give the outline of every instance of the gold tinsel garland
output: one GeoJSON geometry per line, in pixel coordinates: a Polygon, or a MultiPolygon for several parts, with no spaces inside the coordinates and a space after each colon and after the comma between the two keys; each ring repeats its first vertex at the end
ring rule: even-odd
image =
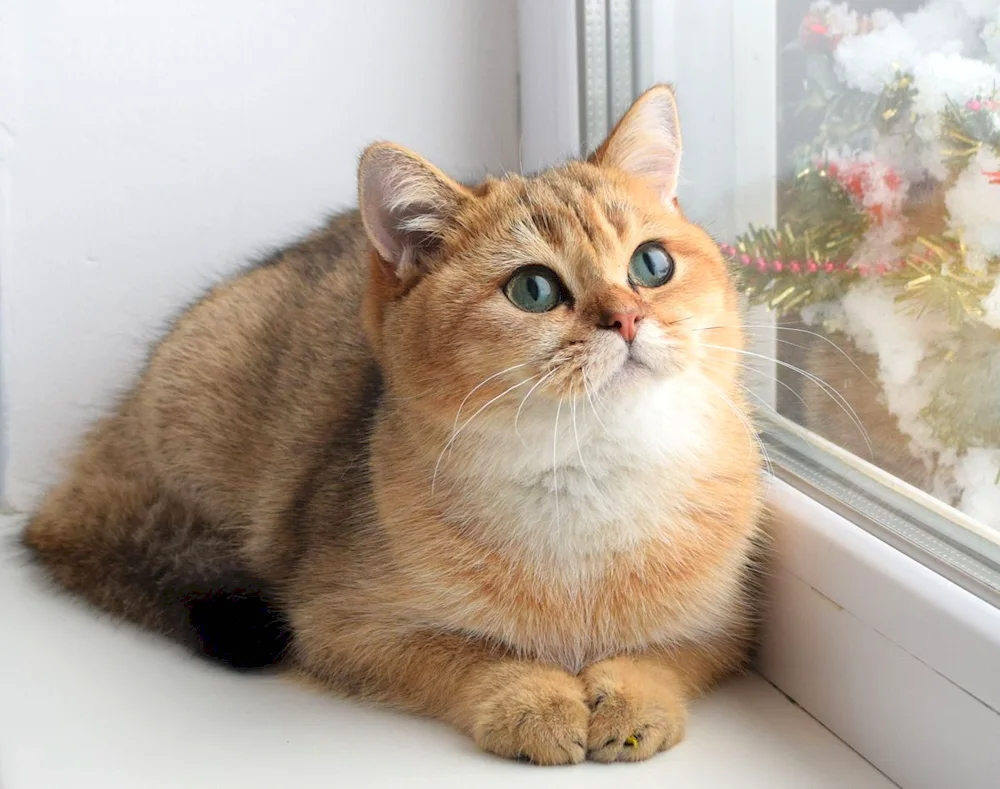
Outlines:
{"type": "MultiPolygon", "coordinates": [[[[798,159],[809,161],[781,191],[782,221],[781,228],[749,228],[731,245],[723,245],[752,304],[762,304],[782,315],[807,305],[840,298],[847,289],[863,279],[877,278],[898,291],[897,298],[909,312],[942,311],[955,326],[982,321],[984,313],[982,304],[1000,273],[1000,258],[994,258],[974,271],[967,266],[967,250],[960,237],[945,233],[931,234],[912,230],[895,244],[898,253],[890,259],[855,265],[852,260],[873,225],[871,214],[830,174],[830,167],[822,162],[826,147],[838,138],[850,136],[865,123],[868,128],[907,134],[911,129],[912,80],[907,74],[899,74],[878,97],[848,89],[825,105],[818,138],[797,152],[798,159]],[[834,123],[831,112],[846,112],[849,123],[834,123]],[[833,141],[829,132],[838,129],[833,141]]],[[[985,146],[1000,155],[1000,126],[993,117],[1000,112],[996,94],[959,105],[951,102],[940,116],[941,154],[953,180],[985,146]]],[[[1000,181],[1000,173],[983,173],[987,179],[1000,181]]],[[[814,107],[817,94],[814,90],[807,101],[814,107]]]]}

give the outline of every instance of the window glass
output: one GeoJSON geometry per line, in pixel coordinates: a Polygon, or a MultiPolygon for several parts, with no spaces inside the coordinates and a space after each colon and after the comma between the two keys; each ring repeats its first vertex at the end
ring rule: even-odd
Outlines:
{"type": "Polygon", "coordinates": [[[733,257],[752,303],[766,306],[775,317],[776,411],[951,505],[983,524],[1000,531],[1000,4],[991,0],[935,0],[923,3],[777,3],[777,185],[775,222],[743,227],[723,249],[733,257]]]}

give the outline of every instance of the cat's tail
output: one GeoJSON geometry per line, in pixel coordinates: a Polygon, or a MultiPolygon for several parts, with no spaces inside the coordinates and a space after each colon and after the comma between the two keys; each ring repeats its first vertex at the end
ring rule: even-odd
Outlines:
{"type": "Polygon", "coordinates": [[[54,580],[108,613],[171,637],[198,653],[242,670],[276,664],[290,646],[289,624],[267,589],[242,568],[231,532],[208,524],[193,511],[160,491],[139,470],[119,461],[112,441],[103,441],[99,430],[92,435],[66,481],[51,491],[27,525],[21,539],[54,580]]]}

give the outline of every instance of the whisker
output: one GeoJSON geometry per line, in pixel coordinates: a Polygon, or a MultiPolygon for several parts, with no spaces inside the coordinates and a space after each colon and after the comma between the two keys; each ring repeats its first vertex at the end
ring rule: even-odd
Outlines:
{"type": "MultiPolygon", "coordinates": [[[[802,404],[804,408],[808,409],[806,402],[798,392],[793,387],[781,380],[776,376],[769,375],[764,371],[748,365],[743,369],[762,375],[777,384],[783,387],[802,404]]],[[[755,396],[759,396],[755,392],[755,396]]]]}
{"type": "Polygon", "coordinates": [[[583,378],[585,392],[595,417],[606,434],[608,433],[608,429],[601,419],[594,401],[589,384],[589,379],[585,371],[581,370],[583,378]]]}
{"type": "Polygon", "coordinates": [[[837,392],[835,388],[817,376],[789,363],[765,355],[726,346],[702,343],[703,347],[733,352],[760,359],[777,364],[794,371],[816,384],[836,402],[852,420],[865,441],[871,458],[874,462],[874,453],[870,438],[868,434],[856,412],[844,396],[837,392]]]}
{"type": "MultiPolygon", "coordinates": [[[[777,384],[783,387],[803,405],[803,407],[807,408],[806,402],[795,389],[775,376],[769,375],[764,371],[748,365],[743,368],[748,371],[760,374],[777,384]]],[[[704,327],[700,329],[695,329],[692,331],[698,331],[719,328],[725,328],[721,326],[715,326],[713,327],[704,327]]],[[[755,392],[754,396],[763,401],[755,392]]],[[[794,347],[803,347],[797,345],[794,347]]],[[[789,342],[785,341],[778,340],[782,342],[789,342]]]]}
{"type": "Polygon", "coordinates": [[[596,487],[596,483],[589,471],[584,460],[580,443],[576,415],[576,398],[571,394],[571,407],[572,423],[577,452],[581,465],[582,469],[592,484],[596,487]]]}
{"type": "Polygon", "coordinates": [[[516,412],[514,423],[514,430],[515,434],[521,442],[523,446],[528,447],[520,435],[518,428],[519,417],[521,412],[532,393],[548,379],[558,371],[554,369],[549,372],[540,379],[527,393],[520,403],[516,412]]]}
{"type": "Polygon", "coordinates": [[[748,394],[755,398],[761,405],[775,415],[780,417],[781,415],[775,408],[768,403],[766,399],[757,394],[751,387],[738,381],[733,381],[739,386],[748,394]]]}
{"type": "MultiPolygon", "coordinates": [[[[745,324],[744,328],[761,328],[765,329],[772,328],[782,331],[786,331],[806,334],[817,338],[827,343],[831,346],[847,360],[865,379],[868,383],[877,389],[882,389],[875,383],[868,376],[847,352],[829,338],[817,332],[809,330],[784,326],[779,324],[772,326],[765,324],[745,324]]],[[[804,346],[794,346],[801,348],[804,346]]]]}
{"type": "Polygon", "coordinates": [[[491,375],[475,386],[465,397],[462,401],[456,413],[454,422],[453,431],[457,430],[461,413],[466,403],[475,392],[491,381],[511,371],[522,368],[528,364],[528,362],[512,366],[491,375]]]}
{"type": "MultiPolygon", "coordinates": [[[[770,406],[767,402],[749,387],[737,381],[734,382],[749,395],[757,400],[766,408],[767,408],[777,415],[777,411],[770,406]]],[[[765,464],[769,473],[774,476],[773,466],[767,453],[764,445],[759,436],[759,432],[755,431],[755,435],[759,447],[762,453],[765,464]]]]}
{"type": "Polygon", "coordinates": [[[490,400],[482,406],[466,421],[459,427],[457,431],[454,431],[442,450],[437,460],[432,477],[431,494],[435,493],[436,479],[442,461],[445,455],[452,446],[459,436],[475,419],[480,414],[484,411],[491,405],[512,391],[522,386],[538,376],[534,375],[510,387],[490,400]]]}
{"type": "Polygon", "coordinates": [[[560,413],[564,398],[560,398],[556,414],[553,435],[553,485],[555,501],[556,528],[557,532],[561,529],[560,507],[558,481],[557,462],[557,444],[560,413]]]}
{"type": "Polygon", "coordinates": [[[725,393],[722,389],[706,378],[705,381],[720,397],[730,408],[742,424],[747,434],[757,445],[761,453],[762,459],[770,476],[774,476],[773,466],[767,453],[766,449],[757,432],[746,415],[741,410],[725,393]]]}
{"type": "MultiPolygon", "coordinates": [[[[772,326],[767,324],[744,324],[743,328],[749,329],[756,328],[781,330],[808,334],[822,340],[830,345],[847,360],[868,383],[876,389],[881,389],[851,357],[847,352],[830,339],[816,332],[802,329],[789,327],[778,324],[772,326]]],[[[807,352],[811,348],[776,337],[775,341],[807,352]]],[[[720,326],[695,328],[691,331],[702,331],[726,327],[720,326]]],[[[792,389],[775,378],[774,380],[789,389],[804,405],[804,401],[792,389]]]]}
{"type": "Polygon", "coordinates": [[[606,415],[609,412],[606,400],[606,396],[603,396],[599,388],[596,387],[593,389],[594,399],[599,409],[604,411],[606,415]]]}

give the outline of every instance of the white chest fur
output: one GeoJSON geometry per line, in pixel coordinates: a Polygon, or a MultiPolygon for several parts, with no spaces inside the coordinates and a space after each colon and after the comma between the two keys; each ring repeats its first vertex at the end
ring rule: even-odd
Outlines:
{"type": "Polygon", "coordinates": [[[450,509],[458,519],[472,518],[487,531],[492,544],[517,553],[551,578],[555,575],[578,581],[616,552],[633,549],[648,539],[668,540],[689,525],[680,513],[697,472],[712,449],[712,403],[706,402],[705,384],[693,373],[653,383],[637,392],[604,399],[584,397],[559,403],[541,401],[521,413],[515,433],[513,418],[508,430],[493,420],[488,428],[463,437],[461,468],[456,470],[455,501],[450,509]]]}

